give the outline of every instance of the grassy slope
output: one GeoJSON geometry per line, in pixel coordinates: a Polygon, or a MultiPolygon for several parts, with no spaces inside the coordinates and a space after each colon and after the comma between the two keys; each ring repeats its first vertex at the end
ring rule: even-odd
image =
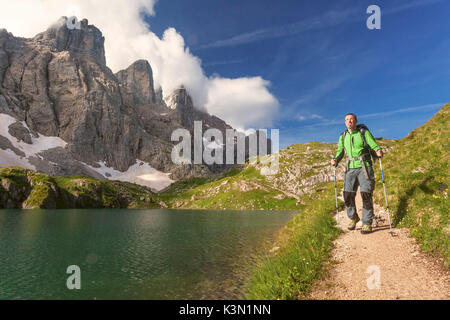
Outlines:
{"type": "Polygon", "coordinates": [[[158,196],[167,203],[171,208],[212,209],[268,209],[290,209],[295,208],[296,199],[291,197],[284,197],[283,193],[268,186],[264,177],[252,165],[245,168],[237,168],[225,175],[216,176],[214,180],[204,184],[199,184],[199,179],[192,179],[185,181],[180,181],[175,183],[166,191],[158,196]]]}
{"type": "MultiPolygon", "coordinates": [[[[318,188],[316,193],[310,196],[304,196],[305,204],[300,206],[304,209],[301,215],[296,215],[280,233],[277,245],[280,249],[260,259],[258,263],[254,268],[247,286],[247,299],[267,299],[271,300],[280,299],[300,299],[305,297],[314,281],[322,276],[326,268],[326,264],[330,255],[333,241],[339,233],[332,214],[335,208],[334,199],[334,187],[327,183],[318,188]]],[[[341,208],[344,203],[340,203],[341,208]]]]}
{"type": "Polygon", "coordinates": [[[0,169],[0,207],[6,207],[7,200],[16,207],[31,208],[157,208],[161,207],[158,198],[149,189],[135,184],[117,181],[99,180],[84,176],[53,177],[45,174],[38,173],[32,170],[15,167],[5,167],[0,169]]]}
{"type": "MultiPolygon", "coordinates": [[[[383,159],[383,165],[390,209],[394,224],[400,227],[408,227],[412,235],[421,243],[424,250],[442,255],[447,266],[450,266],[450,255],[449,251],[450,235],[448,187],[450,183],[449,174],[449,159],[450,133],[449,129],[450,111],[450,104],[447,104],[427,123],[411,132],[406,138],[400,140],[392,152],[383,159]]],[[[381,205],[385,205],[383,189],[380,175],[378,173],[375,194],[375,201],[381,205]]]]}
{"type": "MultiPolygon", "coordinates": [[[[300,182],[305,178],[314,174],[316,169],[320,171],[320,165],[313,169],[309,168],[301,169],[304,164],[312,160],[302,155],[298,152],[305,151],[307,147],[313,148],[319,146],[331,150],[334,144],[323,144],[312,143],[292,146],[280,151],[280,170],[275,176],[265,176],[260,174],[261,164],[251,165],[247,164],[234,169],[225,175],[216,176],[210,181],[202,183],[197,179],[176,182],[164,192],[159,195],[171,208],[222,209],[238,209],[255,210],[264,209],[269,210],[298,209],[297,198],[286,186],[286,177],[295,166],[298,170],[290,183],[300,182]]],[[[311,154],[311,157],[318,157],[323,162],[326,156],[322,154],[311,154]]]]}
{"type": "MultiPolygon", "coordinates": [[[[333,170],[329,163],[330,158],[335,154],[337,143],[323,143],[313,142],[303,144],[292,145],[280,151],[279,166],[278,174],[272,175],[260,175],[260,169],[265,165],[259,164],[247,164],[234,169],[226,174],[213,176],[207,179],[199,178],[179,181],[173,184],[165,191],[158,196],[172,208],[206,209],[279,210],[297,210],[303,201],[303,196],[314,193],[318,183],[333,181],[333,170]]],[[[391,148],[397,142],[388,139],[378,140],[380,145],[391,148]]],[[[340,171],[344,170],[342,165],[340,171]]]]}

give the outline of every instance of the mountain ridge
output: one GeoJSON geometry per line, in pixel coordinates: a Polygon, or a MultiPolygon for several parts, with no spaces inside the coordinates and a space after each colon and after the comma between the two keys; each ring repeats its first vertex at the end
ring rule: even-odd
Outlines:
{"type": "MultiPolygon", "coordinates": [[[[167,95],[164,100],[173,102],[170,107],[165,104],[161,89],[155,90],[150,62],[138,59],[125,69],[114,73],[106,66],[104,39],[101,31],[84,19],[80,21],[80,29],[67,29],[67,17],[62,17],[45,31],[31,38],[15,37],[4,29],[0,29],[0,114],[6,114],[18,120],[11,128],[14,137],[23,142],[29,142],[40,136],[58,137],[66,143],[65,147],[46,149],[33,155],[33,159],[23,159],[23,150],[27,145],[15,145],[14,141],[6,142],[3,136],[0,146],[0,152],[7,151],[16,155],[19,163],[28,162],[27,167],[51,175],[61,175],[82,174],[107,179],[100,169],[104,165],[112,170],[125,172],[138,161],[144,163],[149,167],[159,172],[170,173],[173,179],[208,175],[214,172],[222,172],[230,169],[234,165],[177,165],[172,162],[171,153],[174,143],[170,138],[171,132],[179,127],[192,131],[194,121],[199,120],[203,121],[203,129],[216,128],[224,133],[226,129],[233,129],[226,122],[195,107],[186,89],[182,87],[167,95]]],[[[0,165],[17,165],[11,162],[0,165]]],[[[149,179],[147,186],[152,186],[149,179]]]]}

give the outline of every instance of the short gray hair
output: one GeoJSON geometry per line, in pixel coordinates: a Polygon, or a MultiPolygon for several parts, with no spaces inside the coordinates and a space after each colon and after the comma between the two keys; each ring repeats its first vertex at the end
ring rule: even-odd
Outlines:
{"type": "Polygon", "coordinates": [[[357,122],[357,116],[353,113],[349,113],[344,116],[347,117],[348,115],[352,115],[355,119],[357,122]]]}

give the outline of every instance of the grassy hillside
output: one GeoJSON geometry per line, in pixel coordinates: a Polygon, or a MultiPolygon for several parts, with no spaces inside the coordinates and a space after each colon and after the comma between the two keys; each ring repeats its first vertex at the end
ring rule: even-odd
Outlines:
{"type": "MultiPolygon", "coordinates": [[[[383,163],[389,203],[394,224],[400,227],[408,227],[412,235],[421,243],[424,250],[434,253],[439,253],[444,257],[446,265],[450,267],[450,255],[449,251],[450,239],[449,209],[450,203],[448,196],[450,180],[449,173],[450,147],[450,104],[446,104],[432,119],[422,126],[415,129],[405,138],[401,139],[392,151],[383,159],[383,163]]],[[[381,205],[385,206],[382,182],[378,174],[375,196],[375,201],[381,205]]]]}
{"type": "Polygon", "coordinates": [[[27,209],[36,208],[158,208],[164,205],[149,189],[135,184],[117,181],[99,180],[84,176],[60,177],[54,177],[44,174],[38,173],[32,170],[15,167],[4,167],[0,169],[0,208],[23,208],[27,209]]]}
{"type": "MultiPolygon", "coordinates": [[[[160,198],[172,208],[209,209],[266,210],[292,210],[299,209],[304,200],[304,196],[314,194],[321,183],[333,181],[334,170],[329,161],[336,151],[337,143],[323,143],[311,142],[311,143],[292,145],[280,151],[278,172],[274,175],[261,175],[261,169],[264,165],[259,163],[242,165],[225,174],[207,178],[199,178],[180,181],[173,184],[165,191],[159,194],[160,198]]],[[[382,139],[377,142],[386,149],[392,148],[396,141],[387,139],[382,139]]],[[[343,179],[345,167],[340,165],[337,172],[338,179],[343,179]]]]}
{"type": "MultiPolygon", "coordinates": [[[[295,145],[280,151],[279,170],[276,175],[269,176],[260,174],[261,164],[248,164],[237,167],[226,174],[214,177],[214,179],[207,181],[200,179],[193,179],[177,182],[172,185],[164,192],[159,195],[171,208],[179,208],[257,210],[262,209],[268,210],[297,209],[301,202],[300,196],[306,193],[311,193],[315,183],[324,180],[323,167],[330,167],[327,161],[331,156],[335,144],[315,143],[308,144],[295,145]]],[[[328,174],[327,179],[333,178],[328,174]]]]}
{"type": "Polygon", "coordinates": [[[199,183],[199,179],[192,179],[185,181],[180,181],[175,183],[166,191],[158,196],[172,208],[211,209],[236,209],[241,210],[264,209],[268,210],[275,209],[290,209],[294,208],[297,201],[294,197],[286,196],[283,192],[270,187],[266,180],[254,166],[247,166],[245,169],[237,168],[225,175],[217,176],[215,180],[202,184],[199,183]]]}
{"type": "MultiPolygon", "coordinates": [[[[295,216],[281,231],[273,251],[265,257],[261,257],[258,263],[254,268],[247,286],[247,299],[256,300],[265,299],[274,300],[301,299],[306,296],[314,282],[324,274],[332,247],[332,242],[339,234],[333,214],[335,210],[334,193],[334,185],[327,183],[319,185],[315,194],[302,197],[306,204],[302,205],[302,214],[295,216]]],[[[340,201],[340,209],[343,210],[343,203],[340,201]]]]}

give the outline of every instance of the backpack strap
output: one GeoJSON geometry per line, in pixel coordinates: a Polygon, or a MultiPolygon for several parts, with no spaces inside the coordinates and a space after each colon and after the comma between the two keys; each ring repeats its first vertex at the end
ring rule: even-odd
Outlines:
{"type": "Polygon", "coordinates": [[[366,161],[368,161],[372,166],[373,162],[373,158],[376,157],[377,157],[375,151],[373,151],[367,143],[366,140],[365,135],[366,131],[368,131],[370,135],[372,135],[371,134],[368,128],[363,124],[361,124],[357,126],[357,128],[361,135],[361,137],[363,141],[364,149],[363,154],[364,152],[365,157],[367,157],[366,161]]]}
{"type": "Polygon", "coordinates": [[[365,133],[367,129],[368,131],[368,128],[364,125],[359,125],[357,129],[358,129],[361,135],[363,142],[363,144],[365,149],[367,145],[368,147],[368,145],[365,138],[365,133]]]}
{"type": "Polygon", "coordinates": [[[339,139],[343,138],[342,139],[343,147],[341,152],[336,158],[337,161],[336,166],[337,167],[339,163],[342,159],[346,153],[344,145],[345,137],[345,136],[347,132],[347,130],[346,130],[342,132],[339,139]]]}
{"type": "Polygon", "coordinates": [[[364,149],[370,149],[370,148],[367,143],[366,140],[365,136],[365,132],[368,131],[370,132],[368,128],[363,124],[359,125],[358,124],[357,128],[359,131],[361,135],[361,137],[363,141],[364,149]]]}

